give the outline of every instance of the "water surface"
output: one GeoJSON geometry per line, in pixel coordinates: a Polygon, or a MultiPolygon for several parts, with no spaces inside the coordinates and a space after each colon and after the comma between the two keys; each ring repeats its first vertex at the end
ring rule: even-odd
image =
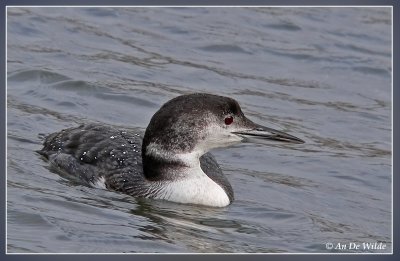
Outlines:
{"type": "Polygon", "coordinates": [[[382,242],[387,245],[385,250],[358,250],[358,252],[391,252],[391,166],[391,10],[386,8],[26,8],[8,7],[7,76],[7,249],[9,253],[42,252],[50,253],[103,252],[119,253],[124,252],[251,252],[341,252],[326,249],[326,243],[382,242]],[[86,122],[99,122],[116,126],[145,128],[156,110],[166,101],[179,95],[194,92],[205,92],[233,97],[239,101],[245,114],[255,122],[288,132],[305,140],[304,145],[244,144],[212,151],[234,187],[236,200],[229,206],[221,209],[134,198],[113,192],[81,186],[60,177],[34,150],[40,150],[44,135],[86,122]]]}

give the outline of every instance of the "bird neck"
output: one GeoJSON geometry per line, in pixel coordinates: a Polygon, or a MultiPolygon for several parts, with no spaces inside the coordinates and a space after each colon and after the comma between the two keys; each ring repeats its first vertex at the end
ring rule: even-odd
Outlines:
{"type": "Polygon", "coordinates": [[[201,171],[200,164],[200,158],[202,154],[199,152],[177,153],[172,151],[166,151],[160,146],[154,143],[150,143],[149,145],[142,149],[142,153],[143,167],[145,177],[149,180],[165,180],[176,179],[184,173],[196,172],[201,171]]]}

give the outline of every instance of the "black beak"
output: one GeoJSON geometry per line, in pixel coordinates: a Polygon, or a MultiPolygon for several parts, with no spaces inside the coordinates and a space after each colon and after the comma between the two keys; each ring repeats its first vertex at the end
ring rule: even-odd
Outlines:
{"type": "Polygon", "coordinates": [[[293,143],[300,144],[305,142],[301,139],[283,132],[270,128],[259,125],[249,120],[247,120],[245,124],[245,128],[243,130],[235,131],[232,133],[242,136],[251,136],[265,139],[283,142],[293,143]]]}

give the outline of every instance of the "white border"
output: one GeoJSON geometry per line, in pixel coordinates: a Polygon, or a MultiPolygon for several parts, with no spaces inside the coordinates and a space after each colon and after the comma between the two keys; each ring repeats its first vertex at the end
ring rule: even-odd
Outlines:
{"type": "Polygon", "coordinates": [[[235,8],[239,7],[254,8],[260,7],[287,8],[330,8],[334,7],[341,8],[350,8],[354,7],[361,8],[391,8],[391,46],[392,50],[391,57],[391,67],[392,71],[391,76],[391,129],[392,129],[391,136],[391,169],[392,167],[391,176],[391,223],[392,228],[391,239],[391,252],[386,253],[372,252],[343,253],[339,252],[323,252],[301,253],[232,253],[228,252],[224,253],[197,253],[193,252],[183,253],[117,253],[61,253],[8,253],[7,245],[7,202],[7,186],[7,159],[5,165],[6,169],[5,178],[5,247],[5,254],[8,255],[194,255],[192,254],[199,255],[393,255],[394,244],[393,240],[394,235],[393,230],[393,191],[394,193],[393,178],[393,76],[394,72],[393,61],[394,51],[393,47],[394,37],[394,28],[393,5],[369,5],[365,6],[361,5],[337,6],[333,5],[320,6],[316,5],[307,5],[301,6],[295,5],[289,6],[271,5],[273,6],[263,5],[244,5],[230,6],[222,5],[218,6],[198,5],[191,5],[189,6],[181,5],[113,5],[109,6],[105,5],[95,5],[91,6],[83,5],[62,5],[58,6],[46,5],[41,6],[21,5],[5,5],[5,50],[6,54],[5,61],[6,61],[5,68],[6,68],[5,75],[5,93],[6,97],[5,108],[6,115],[5,116],[6,129],[5,136],[6,156],[7,154],[7,91],[7,74],[8,70],[7,43],[7,38],[8,34],[7,29],[7,22],[8,8],[36,8],[60,7],[77,8],[103,8],[107,7],[120,8],[153,8],[167,8],[169,7],[174,8],[178,7],[187,8],[235,8]]]}

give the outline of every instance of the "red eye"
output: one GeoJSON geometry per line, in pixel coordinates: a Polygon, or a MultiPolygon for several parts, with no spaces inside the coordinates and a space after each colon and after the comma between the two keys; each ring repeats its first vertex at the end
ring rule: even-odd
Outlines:
{"type": "Polygon", "coordinates": [[[231,116],[225,118],[225,124],[227,125],[231,125],[229,124],[233,123],[233,117],[231,116]]]}

